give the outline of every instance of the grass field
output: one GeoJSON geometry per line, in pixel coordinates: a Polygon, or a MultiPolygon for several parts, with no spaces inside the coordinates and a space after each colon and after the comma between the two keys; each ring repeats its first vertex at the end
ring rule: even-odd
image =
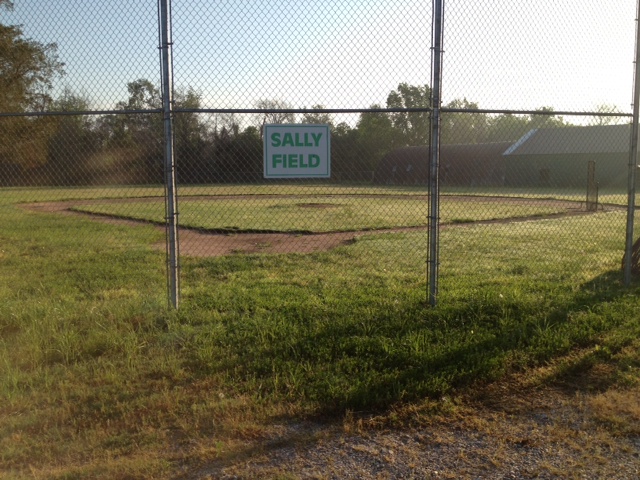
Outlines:
{"type": "MultiPolygon", "coordinates": [[[[180,186],[179,191],[180,196],[241,195],[280,195],[284,193],[288,195],[410,195],[423,195],[427,192],[425,186],[384,186],[315,184],[283,184],[245,185],[222,184],[220,185],[196,185],[180,186]]],[[[165,189],[161,186],[153,186],[136,185],[128,186],[57,188],[40,187],[36,188],[2,188],[1,204],[42,201],[58,201],[80,199],[134,198],[149,197],[163,197],[165,189]]],[[[498,197],[547,198],[580,202],[585,200],[586,194],[584,189],[522,188],[500,187],[451,187],[443,186],[440,191],[446,195],[469,195],[498,197]]],[[[600,189],[599,200],[604,203],[627,205],[626,190],[600,189]]]]}
{"type": "MultiPolygon", "coordinates": [[[[624,210],[561,218],[544,218],[549,212],[536,206],[525,214],[542,216],[533,222],[492,225],[470,223],[496,214],[480,201],[447,218],[466,223],[441,231],[441,295],[437,309],[425,305],[426,236],[425,232],[373,233],[332,251],[303,255],[238,255],[182,259],[182,306],[178,313],[167,309],[164,253],[153,248],[164,234],[151,225],[126,226],[101,223],[85,217],[28,211],[17,205],[25,202],[159,196],[163,190],[155,188],[114,189],[2,190],[0,194],[0,474],[6,478],[173,478],[185,469],[240,450],[253,439],[268,438],[277,422],[320,416],[340,419],[356,411],[390,416],[400,408],[411,408],[413,423],[430,414],[443,396],[451,397],[514,371],[525,371],[579,351],[590,352],[576,365],[567,360],[567,373],[607,363],[612,368],[611,381],[623,389],[638,389],[640,316],[639,287],[622,288],[619,269],[625,222],[624,210]]],[[[308,219],[286,215],[301,199],[281,201],[277,209],[269,198],[253,200],[256,216],[240,220],[197,218],[197,208],[205,199],[181,202],[182,215],[201,227],[274,228],[260,223],[268,214],[282,230],[333,230],[349,221],[356,229],[421,222],[417,213],[410,220],[398,219],[401,207],[417,199],[397,200],[397,195],[417,195],[416,189],[388,189],[394,199],[363,199],[334,209],[343,217],[320,226],[307,224],[308,219]],[[289,223],[277,221],[280,209],[289,223]]],[[[152,202],[88,204],[87,210],[158,221],[161,204],[152,202]]],[[[187,195],[274,195],[274,187],[236,187],[181,189],[187,195]]],[[[335,189],[330,194],[371,195],[369,188],[335,189]]],[[[326,187],[307,186],[292,191],[296,196],[326,192],[326,187]]],[[[211,202],[215,206],[232,215],[235,206],[211,202]]],[[[523,215],[507,205],[501,216],[523,215]]]]}

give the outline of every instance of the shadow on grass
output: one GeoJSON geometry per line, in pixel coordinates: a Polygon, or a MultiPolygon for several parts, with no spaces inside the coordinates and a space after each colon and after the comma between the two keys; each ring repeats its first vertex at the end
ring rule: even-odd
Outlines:
{"type": "Polygon", "coordinates": [[[309,404],[318,414],[333,414],[350,410],[380,410],[397,403],[441,396],[478,380],[491,381],[514,369],[523,369],[540,364],[579,348],[595,344],[603,333],[614,330],[628,319],[621,299],[629,296],[629,290],[622,287],[620,272],[610,271],[558,297],[558,302],[532,302],[526,305],[511,304],[499,296],[432,309],[415,300],[397,308],[355,305],[352,310],[327,313],[320,317],[312,308],[306,313],[304,305],[298,305],[293,313],[283,306],[265,316],[256,315],[225,323],[224,332],[211,339],[217,346],[214,356],[222,354],[224,358],[194,358],[193,368],[201,371],[224,371],[227,377],[257,395],[309,404]],[[609,306],[606,312],[601,309],[602,304],[609,306]]]}
{"type": "MultiPolygon", "coordinates": [[[[375,318],[387,322],[389,328],[367,329],[356,322],[339,322],[335,329],[327,325],[288,345],[288,353],[281,354],[286,342],[276,337],[272,350],[263,352],[271,361],[272,373],[258,369],[263,382],[274,376],[285,378],[294,370],[294,362],[307,363],[317,371],[302,380],[306,383],[297,390],[280,390],[281,395],[294,394],[304,399],[317,401],[319,418],[304,421],[288,418],[275,419],[286,428],[280,436],[222,455],[201,471],[210,475],[222,474],[225,468],[254,462],[257,466],[266,457],[289,456],[292,450],[307,451],[334,440],[334,444],[341,444],[341,415],[346,410],[378,411],[394,404],[442,394],[476,381],[497,379],[512,367],[525,368],[551,360],[575,349],[592,352],[586,355],[575,355],[576,359],[567,369],[555,369],[564,380],[609,359],[602,349],[588,348],[602,341],[602,336],[614,331],[625,322],[624,298],[630,298],[638,287],[638,282],[629,290],[621,286],[621,275],[617,272],[609,272],[578,287],[569,301],[541,312],[523,310],[519,321],[507,322],[500,327],[500,319],[490,315],[496,306],[488,303],[480,313],[478,308],[454,312],[430,309],[419,303],[409,305],[394,314],[375,318]],[[464,323],[467,329],[485,327],[486,333],[461,335],[462,326],[450,324],[459,313],[481,314],[477,321],[464,323]],[[434,339],[441,335],[442,349],[421,349],[410,341],[420,333],[425,333],[427,338],[434,339]],[[379,338],[386,338],[395,344],[395,349],[379,347],[386,344],[379,338]],[[367,330],[370,344],[355,340],[367,330]]],[[[246,372],[258,373],[254,363],[249,363],[246,372]]],[[[505,395],[501,388],[498,394],[505,395]]]]}

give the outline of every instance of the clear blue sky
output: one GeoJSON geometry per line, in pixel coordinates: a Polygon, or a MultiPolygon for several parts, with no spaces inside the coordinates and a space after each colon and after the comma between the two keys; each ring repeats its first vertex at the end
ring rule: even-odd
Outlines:
{"type": "MultiPolygon", "coordinates": [[[[385,102],[387,94],[401,82],[429,84],[430,70],[431,0],[226,1],[202,0],[173,0],[175,86],[192,87],[202,93],[207,108],[252,108],[259,99],[280,99],[296,107],[309,107],[315,104],[338,108],[359,108],[385,102]]],[[[630,112],[635,31],[635,0],[547,0],[543,1],[483,0],[447,0],[445,9],[444,102],[464,97],[484,108],[530,109],[551,105],[557,110],[593,110],[599,104],[615,104],[623,111],[630,112]]],[[[126,99],[126,83],[143,77],[159,84],[157,2],[148,0],[16,0],[14,12],[0,11],[0,22],[23,25],[26,35],[44,43],[56,42],[68,74],[57,84],[91,97],[95,108],[112,108],[118,100],[126,99]]]]}

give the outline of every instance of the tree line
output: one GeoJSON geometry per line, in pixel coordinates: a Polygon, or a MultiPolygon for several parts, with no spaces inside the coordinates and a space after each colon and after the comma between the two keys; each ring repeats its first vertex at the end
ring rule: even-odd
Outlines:
{"type": "MultiPolygon", "coordinates": [[[[91,99],[67,89],[55,98],[51,95],[54,83],[64,75],[64,64],[58,57],[56,44],[44,44],[25,37],[20,27],[0,24],[0,112],[16,113],[35,112],[60,112],[57,116],[42,115],[0,117],[0,184],[24,185],[29,184],[78,185],[90,184],[161,183],[163,176],[163,131],[161,114],[149,113],[94,115],[73,115],[73,112],[92,111],[91,99]]],[[[379,161],[390,150],[404,146],[427,144],[429,132],[429,114],[425,112],[396,112],[362,111],[355,123],[339,122],[320,105],[311,106],[310,112],[301,114],[272,112],[294,108],[282,99],[259,99],[254,106],[264,112],[248,119],[232,114],[209,114],[177,111],[174,116],[174,142],[179,181],[184,183],[253,182],[262,180],[262,126],[268,123],[294,123],[329,124],[332,134],[332,180],[353,181],[369,181],[379,161]]],[[[464,98],[451,101],[445,107],[463,109],[465,113],[445,113],[442,118],[441,142],[445,144],[515,141],[532,128],[567,125],[564,119],[553,114],[550,107],[541,107],[541,115],[520,115],[472,113],[479,105],[464,98]]],[[[127,98],[115,103],[112,109],[120,111],[161,109],[161,97],[159,87],[147,79],[137,79],[127,84],[127,98]]],[[[372,104],[370,110],[429,107],[431,94],[430,86],[402,83],[388,94],[385,105],[372,104]]],[[[175,109],[202,109],[202,93],[188,87],[176,89],[174,100],[175,109]]],[[[9,0],[0,0],[0,7],[11,7],[9,0]]]]}

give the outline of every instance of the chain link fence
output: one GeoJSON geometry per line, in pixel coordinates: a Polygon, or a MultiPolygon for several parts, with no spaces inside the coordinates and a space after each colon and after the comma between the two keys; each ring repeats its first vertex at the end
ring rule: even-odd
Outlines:
{"type": "MultiPolygon", "coordinates": [[[[265,255],[318,255],[318,262],[340,262],[342,257],[377,259],[381,273],[400,268],[410,284],[427,291],[428,268],[438,268],[439,302],[456,302],[453,285],[465,278],[486,279],[477,286],[498,287],[520,277],[542,282],[552,272],[569,275],[580,285],[621,266],[627,221],[636,4],[627,0],[603,8],[600,2],[448,2],[443,13],[442,70],[438,176],[432,176],[433,3],[421,1],[236,2],[186,1],[45,2],[0,0],[0,189],[5,208],[38,215],[73,215],[79,225],[107,221],[122,229],[121,247],[139,247],[139,237],[126,232],[144,229],[148,246],[164,248],[163,236],[172,237],[170,221],[175,220],[174,245],[167,241],[170,298],[176,306],[180,282],[187,298],[193,272],[203,260],[244,254],[258,261],[265,255]],[[315,126],[322,126],[328,137],[325,169],[320,176],[314,164],[321,137],[315,126]],[[169,18],[163,39],[162,17],[169,18]],[[175,163],[175,187],[170,181],[175,163]]],[[[89,244],[97,239],[78,226],[89,244]]]]}

